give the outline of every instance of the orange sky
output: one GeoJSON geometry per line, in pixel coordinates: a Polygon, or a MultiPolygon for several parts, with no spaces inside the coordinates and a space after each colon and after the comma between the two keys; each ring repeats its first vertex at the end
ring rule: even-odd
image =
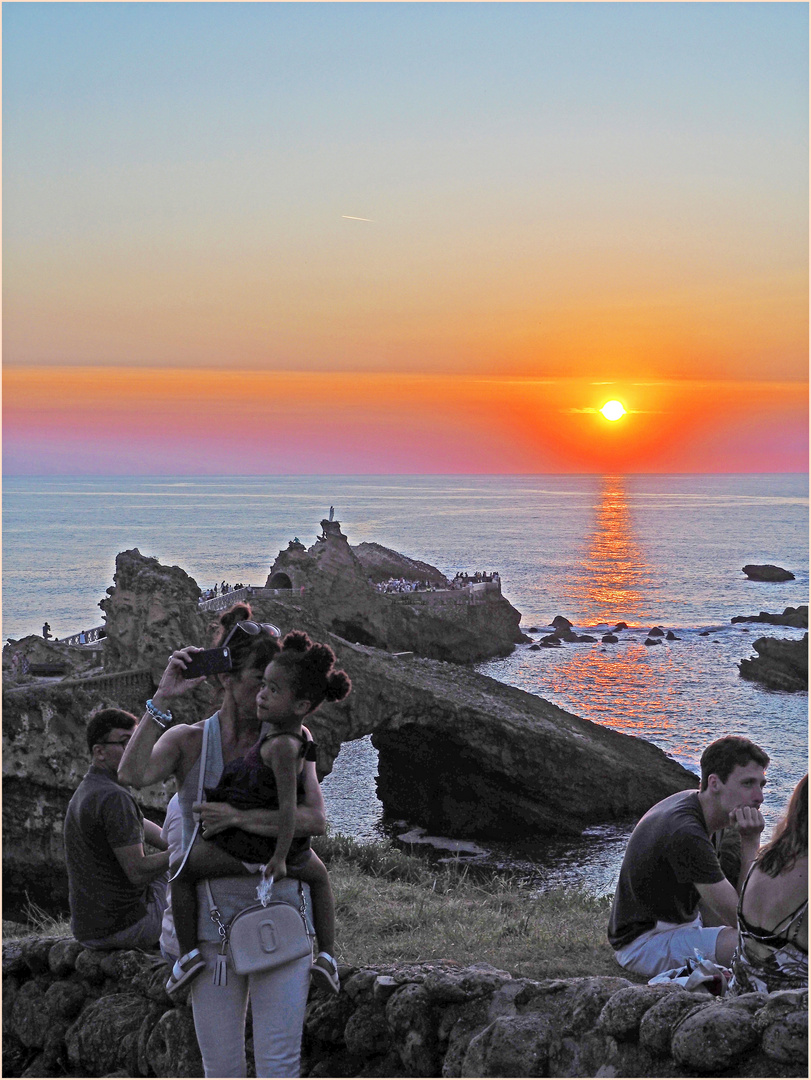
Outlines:
{"type": "Polygon", "coordinates": [[[4,375],[4,421],[7,471],[13,472],[18,452],[34,473],[105,472],[113,455],[124,472],[263,474],[273,472],[566,472],[789,471],[790,464],[807,462],[807,400],[801,384],[706,381],[596,383],[581,379],[534,380],[392,374],[231,372],[83,367],[7,368],[4,375]],[[629,413],[617,423],[608,423],[597,411],[610,397],[622,400],[629,413]]]}
{"type": "Polygon", "coordinates": [[[613,471],[799,471],[808,462],[808,7],[801,4],[206,4],[17,4],[3,11],[3,254],[4,470],[8,473],[460,472],[613,471]],[[629,414],[613,427],[595,413],[609,396],[623,400],[629,414]]]}

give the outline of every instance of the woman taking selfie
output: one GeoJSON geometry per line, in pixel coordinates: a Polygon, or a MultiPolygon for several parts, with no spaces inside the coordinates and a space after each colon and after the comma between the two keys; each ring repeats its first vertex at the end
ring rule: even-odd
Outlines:
{"type": "MultiPolygon", "coordinates": [[[[191,846],[195,831],[193,808],[203,787],[215,788],[226,764],[244,756],[257,741],[260,726],[256,701],[266,666],[278,652],[276,627],[252,621],[249,606],[240,603],[222,615],[218,646],[230,649],[232,670],[216,676],[223,688],[223,700],[215,715],[196,724],[171,726],[171,701],[204,680],[184,678],[183,673],[198,649],[191,647],[175,651],[122,759],[118,777],[122,783],[140,788],[175,776],[182,815],[184,852],[191,846]],[[202,780],[199,774],[205,733],[206,756],[202,780]]],[[[301,1033],[309,988],[311,955],[270,970],[241,975],[218,962],[220,935],[210,916],[209,888],[222,923],[227,924],[236,913],[255,904],[260,875],[243,870],[241,875],[214,877],[198,888],[198,935],[204,968],[191,986],[191,1001],[206,1077],[245,1077],[245,1022],[249,995],[251,1002],[257,1077],[293,1077],[299,1075],[301,1033]]],[[[225,803],[203,803],[200,812],[201,827],[207,838],[233,826],[261,836],[275,836],[278,830],[278,810],[237,810],[225,803]]],[[[323,800],[312,760],[306,762],[302,771],[304,799],[295,810],[295,834],[300,837],[322,834],[325,827],[323,800]]],[[[308,887],[288,877],[275,885],[273,897],[299,909],[301,888],[309,905],[308,887]]]]}
{"type": "Polygon", "coordinates": [[[777,826],[772,840],[761,850],[752,866],[741,890],[738,911],[738,945],[733,960],[733,976],[729,993],[742,994],[754,991],[766,992],[807,987],[808,981],[808,774],[796,786],[784,818],[777,826]]]}

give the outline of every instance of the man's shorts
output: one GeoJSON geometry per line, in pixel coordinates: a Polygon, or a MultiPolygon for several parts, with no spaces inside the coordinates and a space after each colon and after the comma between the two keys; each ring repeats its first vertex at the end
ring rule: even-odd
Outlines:
{"type": "Polygon", "coordinates": [[[672,923],[658,921],[654,928],[641,934],[630,943],[614,953],[617,961],[623,968],[648,978],[670,969],[683,967],[688,958],[695,959],[695,949],[704,958],[715,962],[717,938],[724,926],[704,927],[700,915],[690,923],[672,923]]]}
{"type": "Polygon", "coordinates": [[[167,905],[168,872],[146,885],[146,898],[147,912],[135,923],[121,930],[110,934],[102,938],[85,940],[80,943],[92,949],[111,949],[115,948],[151,950],[157,948],[161,934],[163,915],[167,905]]]}

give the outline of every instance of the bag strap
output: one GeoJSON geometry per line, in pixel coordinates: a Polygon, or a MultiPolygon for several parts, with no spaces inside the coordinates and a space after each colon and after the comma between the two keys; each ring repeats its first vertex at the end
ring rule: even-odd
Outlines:
{"type": "MultiPolygon", "coordinates": [[[[199,771],[197,798],[198,803],[203,802],[205,776],[207,764],[207,755],[210,717],[204,721],[199,771]]],[[[185,866],[196,839],[200,830],[200,818],[196,816],[193,832],[189,844],[185,851],[180,865],[177,870],[170,878],[170,882],[180,875],[185,866]]]]}

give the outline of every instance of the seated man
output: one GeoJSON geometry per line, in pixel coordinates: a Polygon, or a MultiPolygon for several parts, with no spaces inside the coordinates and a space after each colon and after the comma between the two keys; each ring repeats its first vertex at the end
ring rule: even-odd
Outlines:
{"type": "Polygon", "coordinates": [[[125,711],[111,708],[96,713],[88,724],[87,741],[92,763],[68,805],[64,826],[64,842],[68,874],[72,932],[77,941],[90,948],[156,948],[159,939],[167,889],[169,854],[159,826],[145,819],[133,796],[117,780],[118,764],[138,719],[125,711]],[[144,840],[160,851],[155,854],[144,854],[144,840]]]}
{"type": "Polygon", "coordinates": [[[768,755],[748,739],[730,736],[714,741],[701,756],[701,791],[688,790],[668,797],[651,808],[636,825],[626,849],[608,927],[608,937],[620,966],[649,978],[665,970],[681,967],[698,952],[704,957],[728,968],[737,944],[737,894],[759,849],[759,838],[765,824],[760,813],[768,755]],[[740,863],[734,885],[725,877],[717,854],[722,840],[721,829],[735,826],[740,836],[740,863]]]}

